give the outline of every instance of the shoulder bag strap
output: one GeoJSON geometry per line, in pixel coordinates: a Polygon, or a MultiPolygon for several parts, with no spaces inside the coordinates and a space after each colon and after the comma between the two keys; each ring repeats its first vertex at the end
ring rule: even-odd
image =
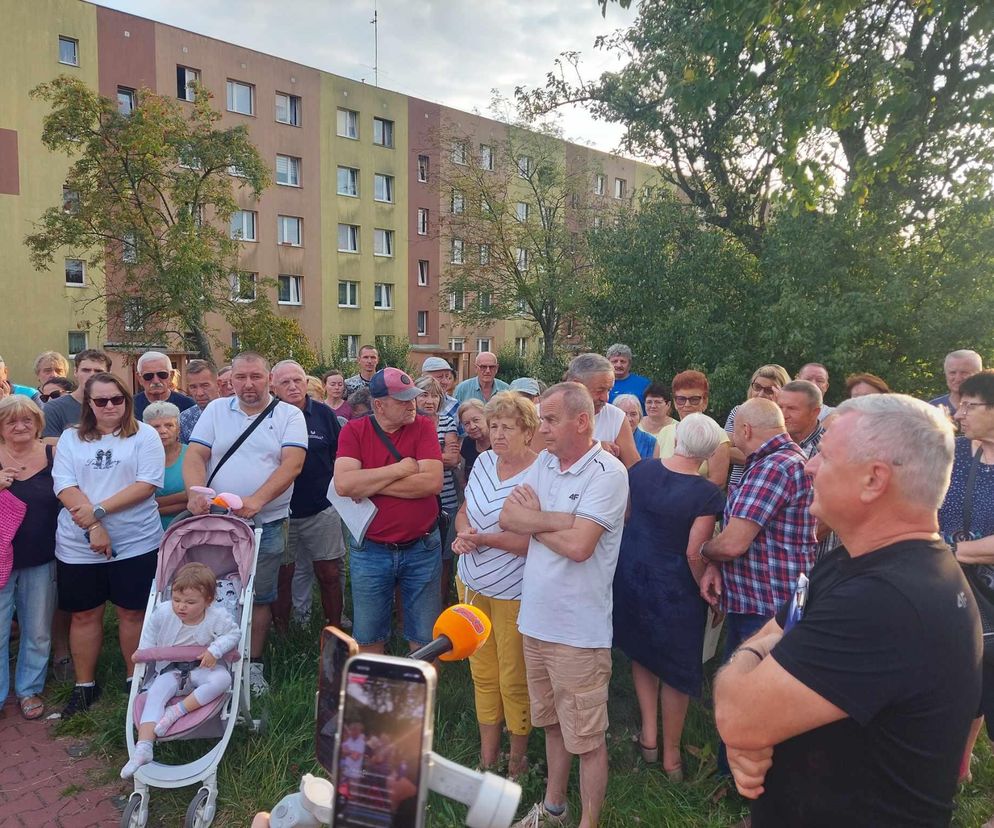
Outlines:
{"type": "Polygon", "coordinates": [[[969,469],[965,487],[965,494],[963,508],[963,532],[968,536],[971,530],[973,501],[976,479],[983,452],[983,447],[981,446],[974,455],[969,469]]]}
{"type": "Polygon", "coordinates": [[[230,458],[242,445],[259,425],[266,419],[279,403],[279,399],[274,397],[269,404],[243,431],[223,456],[212,472],[205,485],[209,487],[214,478],[222,467],[230,458]]]}
{"type": "Polygon", "coordinates": [[[394,458],[396,462],[400,462],[403,458],[393,442],[386,434],[376,419],[375,415],[371,415],[369,419],[376,434],[394,458]]]}

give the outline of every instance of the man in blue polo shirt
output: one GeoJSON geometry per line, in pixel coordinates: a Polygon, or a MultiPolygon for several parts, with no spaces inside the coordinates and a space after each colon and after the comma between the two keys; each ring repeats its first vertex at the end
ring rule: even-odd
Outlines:
{"type": "Polygon", "coordinates": [[[273,607],[274,622],[278,629],[287,629],[292,605],[304,604],[309,610],[311,598],[310,567],[317,579],[326,624],[341,627],[342,599],[340,574],[344,573],[345,547],[340,517],[326,497],[331,482],[341,426],[330,407],[309,397],[306,392],[306,372],[294,360],[284,360],[274,365],[271,375],[272,390],[280,400],[299,409],[303,414],[308,434],[308,446],[303,468],[295,481],[290,506],[289,537],[279,575],[277,600],[273,607]],[[296,568],[305,578],[295,577],[296,568]]]}

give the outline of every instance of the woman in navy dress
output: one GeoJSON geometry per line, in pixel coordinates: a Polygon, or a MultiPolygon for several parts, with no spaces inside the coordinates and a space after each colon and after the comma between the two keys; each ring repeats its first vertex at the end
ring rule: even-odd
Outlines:
{"type": "Polygon", "coordinates": [[[680,744],[690,697],[699,695],[703,676],[702,655],[707,609],[698,587],[705,565],[698,552],[702,544],[712,537],[717,517],[723,510],[724,498],[718,486],[699,475],[701,461],[711,456],[724,438],[720,426],[705,414],[691,414],[677,425],[675,454],[664,460],[644,459],[630,469],[630,516],[624,532],[614,583],[614,642],[632,661],[633,679],[642,719],[639,747],[647,763],[658,760],[657,733],[658,699],[662,702],[663,767],[672,781],[682,780],[680,744]]]}

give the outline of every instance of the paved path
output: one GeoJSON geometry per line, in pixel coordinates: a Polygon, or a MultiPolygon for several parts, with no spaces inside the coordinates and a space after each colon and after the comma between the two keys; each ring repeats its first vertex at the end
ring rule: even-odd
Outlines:
{"type": "Polygon", "coordinates": [[[14,698],[10,698],[0,714],[0,827],[7,828],[101,828],[119,825],[121,815],[109,799],[125,790],[122,782],[106,783],[107,775],[105,766],[95,757],[72,758],[67,751],[71,746],[85,744],[75,737],[54,737],[54,724],[44,719],[28,722],[21,717],[14,698]]]}

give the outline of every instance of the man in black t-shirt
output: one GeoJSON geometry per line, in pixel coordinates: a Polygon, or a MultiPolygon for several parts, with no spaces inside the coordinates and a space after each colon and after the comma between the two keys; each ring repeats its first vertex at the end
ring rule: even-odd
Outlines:
{"type": "Polygon", "coordinates": [[[972,595],[948,548],[938,538],[936,513],[949,481],[953,452],[953,429],[938,410],[904,395],[875,395],[846,401],[807,468],[814,480],[813,514],[833,528],[843,544],[812,568],[810,588],[799,621],[788,605],[732,655],[715,682],[717,726],[729,749],[729,760],[739,791],[752,800],[752,828],[859,826],[878,828],[950,825],[958,770],[967,734],[978,705],[982,649],[979,619],[972,595]]]}

